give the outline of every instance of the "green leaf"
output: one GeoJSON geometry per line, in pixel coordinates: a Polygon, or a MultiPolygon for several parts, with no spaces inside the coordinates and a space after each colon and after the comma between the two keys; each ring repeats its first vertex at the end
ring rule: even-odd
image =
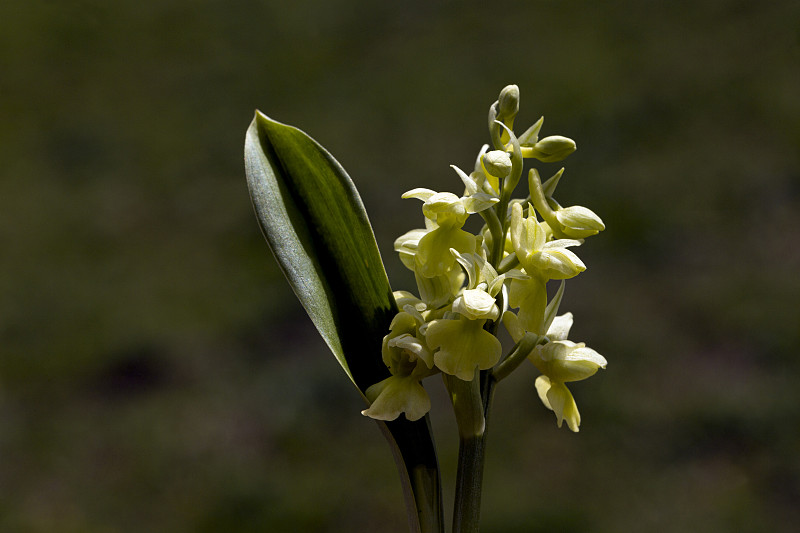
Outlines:
{"type": "MultiPolygon", "coordinates": [[[[245,166],[251,198],[262,231],[283,272],[323,338],[359,392],[391,375],[381,359],[381,342],[397,309],[366,212],[354,184],[339,163],[319,144],[299,129],[272,120],[257,111],[247,133],[245,145],[245,166]]],[[[378,424],[389,441],[400,472],[412,531],[431,532],[443,531],[438,466],[428,418],[413,422],[404,419],[378,424]]]]}

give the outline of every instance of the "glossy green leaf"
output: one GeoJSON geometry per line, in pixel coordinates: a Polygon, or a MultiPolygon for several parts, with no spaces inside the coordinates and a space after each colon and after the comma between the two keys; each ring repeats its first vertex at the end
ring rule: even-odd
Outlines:
{"type": "MultiPolygon", "coordinates": [[[[276,122],[257,111],[245,138],[245,166],[253,206],[264,236],[294,291],[332,352],[360,392],[390,375],[381,358],[381,342],[397,309],[368,218],[355,186],[339,163],[320,145],[299,129],[276,122]]],[[[413,423],[404,419],[378,424],[389,441],[399,469],[408,508],[412,531],[431,532],[442,531],[441,498],[437,460],[428,421],[427,417],[413,423]]]]}

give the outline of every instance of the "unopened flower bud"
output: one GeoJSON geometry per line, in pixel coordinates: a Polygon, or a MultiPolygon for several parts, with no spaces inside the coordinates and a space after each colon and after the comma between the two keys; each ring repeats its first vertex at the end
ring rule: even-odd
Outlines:
{"type": "Polygon", "coordinates": [[[605,226],[600,217],[588,208],[581,206],[572,206],[557,210],[555,214],[557,219],[561,225],[561,231],[567,236],[574,239],[582,239],[596,234],[600,231],[604,230],[605,226]]]}
{"type": "Polygon", "coordinates": [[[533,146],[531,156],[543,162],[554,162],[562,160],[576,150],[576,143],[571,139],[560,136],[549,136],[539,141],[533,146]]]}
{"type": "Polygon", "coordinates": [[[512,164],[510,156],[507,152],[500,150],[494,150],[488,152],[483,155],[481,160],[484,171],[493,176],[499,178],[504,178],[508,176],[512,169],[512,164]]]}
{"type": "Polygon", "coordinates": [[[512,84],[505,87],[501,92],[498,99],[499,106],[499,117],[506,120],[514,118],[518,112],[519,108],[519,89],[517,85],[512,84]]]}

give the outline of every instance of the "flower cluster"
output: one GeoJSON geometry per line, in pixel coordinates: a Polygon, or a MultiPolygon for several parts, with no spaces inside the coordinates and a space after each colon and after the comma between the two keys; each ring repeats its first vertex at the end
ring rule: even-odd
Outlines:
{"type": "Polygon", "coordinates": [[[555,412],[559,428],[565,420],[572,431],[578,431],[580,417],[574,398],[564,383],[586,379],[607,364],[602,356],[585,345],[566,340],[573,320],[570,312],[556,317],[565,281],[587,269],[572,249],[581,245],[585,239],[604,229],[604,224],[594,212],[582,206],[562,207],[552,196],[563,174],[563,168],[543,184],[535,167],[528,174],[529,195],[523,199],[511,198],[522,176],[524,159],[552,162],[563,160],[577,148],[573,140],[553,135],[539,140],[543,117],[517,138],[512,129],[519,107],[519,91],[516,85],[505,87],[489,111],[489,128],[493,149],[484,144],[470,174],[452,166],[464,186],[463,196],[417,187],[402,196],[421,201],[426,228],[411,230],[394,241],[402,263],[415,274],[419,297],[401,290],[394,293],[399,309],[383,342],[382,357],[392,376],[368,388],[365,394],[372,405],[362,413],[376,419],[393,420],[403,413],[410,420],[418,420],[430,410],[430,400],[420,381],[439,372],[469,383],[483,372],[495,372],[505,365],[503,374],[526,358],[541,372],[534,385],[544,405],[555,412]],[[517,344],[505,358],[496,333],[501,322],[517,344]],[[475,235],[463,229],[469,215],[478,214],[485,221],[482,229],[475,235]],[[561,285],[555,296],[548,301],[547,282],[560,279],[561,285]]]}

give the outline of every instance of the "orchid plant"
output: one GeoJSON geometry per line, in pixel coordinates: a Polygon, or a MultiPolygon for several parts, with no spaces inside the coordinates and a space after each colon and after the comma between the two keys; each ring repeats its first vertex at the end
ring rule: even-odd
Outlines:
{"type": "Polygon", "coordinates": [[[298,129],[276,122],[258,111],[247,133],[245,148],[246,173],[254,208],[264,235],[295,292],[327,344],[368,405],[361,413],[377,421],[392,448],[403,484],[411,532],[445,532],[438,462],[428,415],[432,405],[422,381],[440,374],[451,398],[460,438],[452,532],[477,532],[479,528],[481,488],[486,445],[487,422],[496,385],[527,360],[540,372],[533,387],[546,408],[554,412],[557,425],[578,432],[582,417],[566,383],[584,380],[606,366],[605,358],[584,344],[568,340],[573,314],[558,314],[566,281],[587,269],[573,249],[605,228],[601,218],[584,206],[562,207],[553,197],[565,169],[543,182],[535,167],[527,173],[528,195],[514,198],[526,159],[557,163],[576,150],[575,141],[561,136],[540,137],[543,117],[518,136],[513,125],[519,110],[519,88],[509,84],[489,108],[488,126],[491,145],[482,146],[470,173],[452,166],[464,189],[463,195],[417,187],[402,196],[422,202],[424,228],[412,229],[397,239],[393,245],[403,264],[414,273],[418,293],[391,290],[368,219],[356,189],[346,172],[324,148],[298,129]],[[480,215],[484,225],[475,235],[463,228],[471,215],[480,215]],[[515,343],[505,354],[498,334],[501,323],[515,343]]]}

